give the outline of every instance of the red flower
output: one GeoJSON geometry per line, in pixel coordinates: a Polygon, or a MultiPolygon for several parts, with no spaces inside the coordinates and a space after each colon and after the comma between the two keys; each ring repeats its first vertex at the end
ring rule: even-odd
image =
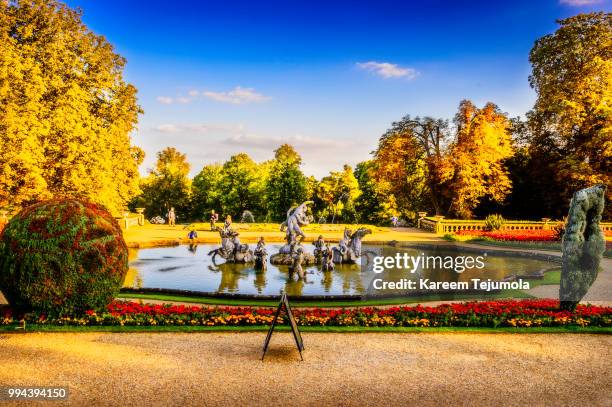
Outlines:
{"type": "Polygon", "coordinates": [[[541,229],[539,230],[511,230],[489,231],[467,230],[462,230],[455,233],[458,235],[463,235],[479,237],[487,237],[495,240],[508,241],[543,241],[547,242],[558,241],[558,235],[555,230],[546,229],[548,230],[541,229]]]}

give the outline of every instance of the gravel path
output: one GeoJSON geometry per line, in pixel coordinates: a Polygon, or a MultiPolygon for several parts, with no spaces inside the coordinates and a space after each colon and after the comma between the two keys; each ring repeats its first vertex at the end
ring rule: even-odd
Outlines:
{"type": "Polygon", "coordinates": [[[71,405],[309,405],[514,405],[611,405],[612,367],[609,362],[612,336],[579,334],[428,334],[377,334],[373,333],[345,334],[304,333],[304,362],[300,362],[289,333],[275,333],[265,362],[259,360],[264,333],[210,333],[188,334],[33,333],[0,336],[0,386],[23,385],[69,385],[71,405]]]}

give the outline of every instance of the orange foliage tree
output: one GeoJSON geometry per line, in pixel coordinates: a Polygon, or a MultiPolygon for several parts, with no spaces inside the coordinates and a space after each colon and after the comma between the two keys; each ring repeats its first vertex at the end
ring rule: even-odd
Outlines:
{"type": "Polygon", "coordinates": [[[462,218],[471,218],[474,210],[484,198],[497,202],[503,202],[505,198],[511,191],[512,185],[505,161],[513,156],[514,150],[510,132],[511,124],[506,115],[500,111],[498,107],[492,103],[488,103],[481,109],[477,108],[472,102],[465,100],[460,103],[459,110],[455,117],[456,133],[455,141],[448,151],[448,156],[452,166],[448,169],[452,172],[446,177],[450,203],[449,214],[462,218]]]}

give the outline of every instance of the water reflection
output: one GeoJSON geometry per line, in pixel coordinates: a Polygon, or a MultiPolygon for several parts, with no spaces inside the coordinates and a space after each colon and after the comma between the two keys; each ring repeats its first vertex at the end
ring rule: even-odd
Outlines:
{"type": "MultiPolygon", "coordinates": [[[[295,274],[290,274],[287,266],[275,266],[269,263],[266,271],[257,270],[251,265],[222,263],[214,266],[207,253],[215,247],[211,245],[185,245],[172,247],[130,250],[130,269],[124,281],[124,286],[138,288],[161,288],[208,292],[271,295],[276,295],[283,291],[293,296],[306,295],[357,295],[366,293],[372,277],[372,272],[362,272],[359,265],[337,265],[335,271],[323,272],[316,266],[305,267],[306,278],[300,281],[295,274]]],[[[393,270],[384,272],[375,276],[389,281],[398,281],[403,278],[416,279],[423,277],[438,281],[468,281],[472,278],[488,278],[499,280],[511,275],[525,275],[532,274],[555,265],[545,261],[534,259],[488,256],[486,270],[473,270],[457,273],[446,270],[432,270],[422,271],[412,274],[404,270],[393,270]]],[[[389,247],[381,247],[384,254],[405,250],[414,256],[423,253],[422,249],[400,249],[389,247]]],[[[269,245],[268,252],[275,253],[278,249],[279,245],[269,245]]],[[[458,254],[446,251],[445,255],[454,255],[458,254]]],[[[436,250],[435,255],[442,254],[436,250]]]]}

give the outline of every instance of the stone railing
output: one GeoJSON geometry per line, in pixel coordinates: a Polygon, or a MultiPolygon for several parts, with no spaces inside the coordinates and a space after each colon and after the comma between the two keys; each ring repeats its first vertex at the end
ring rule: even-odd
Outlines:
{"type": "MultiPolygon", "coordinates": [[[[483,230],[488,230],[484,220],[462,220],[444,219],[440,217],[423,217],[418,220],[418,228],[439,234],[455,233],[466,230],[472,230],[476,231],[483,230]]],[[[563,226],[564,221],[554,221],[547,219],[540,221],[518,221],[506,220],[501,230],[545,230],[563,226]]],[[[608,231],[612,231],[612,222],[602,222],[601,227],[604,232],[608,231]]]]}
{"type": "Polygon", "coordinates": [[[127,229],[130,227],[139,225],[138,217],[126,217],[122,218],[119,218],[118,220],[122,228],[127,229]]]}
{"type": "Polygon", "coordinates": [[[136,208],[138,214],[133,214],[128,212],[124,212],[122,217],[116,218],[122,228],[127,229],[133,226],[142,226],[145,224],[144,215],[144,208],[136,208]]]}

